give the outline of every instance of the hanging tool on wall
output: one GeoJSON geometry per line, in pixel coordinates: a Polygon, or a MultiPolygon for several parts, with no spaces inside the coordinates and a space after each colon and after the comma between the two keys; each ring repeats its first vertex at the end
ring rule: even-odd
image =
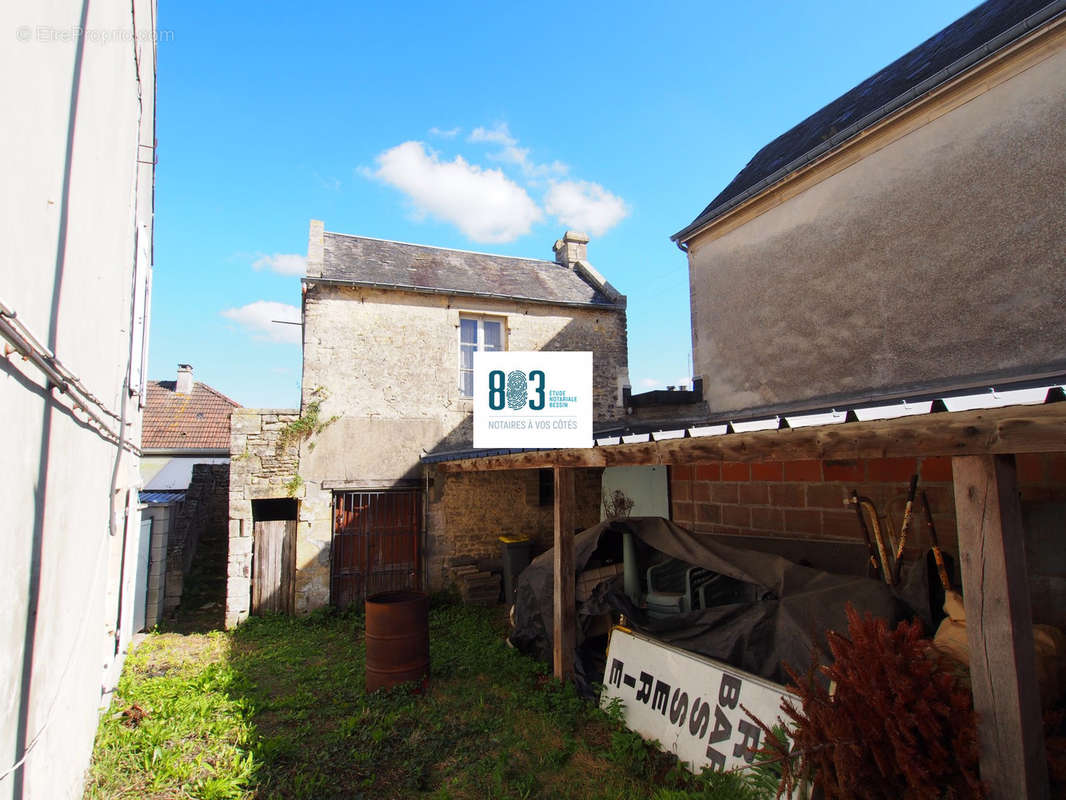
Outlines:
{"type": "Polygon", "coordinates": [[[926,492],[922,490],[922,501],[926,523],[928,528],[933,554],[941,584],[946,592],[951,591],[951,582],[948,574],[941,549],[940,549],[932,514],[926,492]]]}
{"type": "Polygon", "coordinates": [[[845,505],[849,504],[854,505],[860,528],[862,532],[868,551],[868,577],[879,577],[880,570],[877,552],[873,543],[861,504],[858,501],[857,493],[853,491],[851,498],[845,501],[845,505]]]}
{"type": "Polygon", "coordinates": [[[853,491],[850,501],[858,506],[860,515],[865,511],[869,512],[871,527],[879,556],[881,573],[882,577],[889,586],[893,585],[893,568],[890,559],[890,552],[886,547],[882,534],[877,510],[872,500],[853,491]]]}
{"type": "Polygon", "coordinates": [[[916,472],[911,479],[901,525],[900,536],[895,548],[895,558],[893,580],[898,584],[901,576],[902,558],[912,517],[912,510],[916,493],[919,477],[916,472]]]}

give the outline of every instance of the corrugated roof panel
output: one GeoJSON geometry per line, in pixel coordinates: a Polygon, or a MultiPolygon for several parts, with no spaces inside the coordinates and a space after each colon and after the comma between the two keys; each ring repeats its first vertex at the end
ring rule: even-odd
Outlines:
{"type": "Polygon", "coordinates": [[[824,425],[841,423],[846,421],[847,416],[846,412],[831,411],[824,413],[805,415],[787,416],[786,419],[789,427],[796,428],[815,425],[824,425]]]}
{"type": "Polygon", "coordinates": [[[902,402],[881,406],[853,409],[858,421],[866,421],[895,418],[904,416],[926,414],[930,413],[933,401],[923,401],[914,403],[902,402]]]}
{"type": "Polygon", "coordinates": [[[731,422],[734,432],[751,432],[765,430],[775,429],[779,427],[780,419],[776,417],[771,419],[753,420],[738,422],[731,422]]]}
{"type": "Polygon", "coordinates": [[[689,427],[688,432],[691,437],[712,436],[725,435],[728,430],[728,426],[724,424],[719,425],[689,427]]]}
{"type": "Polygon", "coordinates": [[[651,435],[654,441],[658,441],[681,438],[684,438],[685,434],[685,429],[680,430],[662,431],[652,432],[651,435]]]}
{"type": "Polygon", "coordinates": [[[184,501],[186,493],[185,491],[142,491],[138,494],[140,503],[155,504],[165,504],[184,501]]]}
{"type": "Polygon", "coordinates": [[[986,392],[970,395],[943,398],[943,403],[949,411],[960,411],[984,408],[993,408],[1014,405],[1027,405],[1044,403],[1049,387],[1033,388],[998,392],[994,389],[986,392]]]}

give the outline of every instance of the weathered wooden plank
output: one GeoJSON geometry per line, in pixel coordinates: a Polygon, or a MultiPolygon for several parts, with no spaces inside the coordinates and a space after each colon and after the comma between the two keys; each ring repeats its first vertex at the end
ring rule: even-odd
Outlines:
{"type": "Polygon", "coordinates": [[[573,557],[574,533],[574,472],[557,466],[554,470],[554,547],[553,640],[554,674],[557,679],[567,679],[572,675],[574,650],[576,644],[575,573],[573,557]]]}
{"type": "Polygon", "coordinates": [[[970,654],[970,670],[975,709],[979,718],[979,738],[982,780],[987,784],[990,800],[1047,799],[1049,792],[1041,712],[1034,661],[1033,638],[1024,538],[1014,456],[957,456],[952,461],[962,579],[970,654]]]}
{"type": "Polygon", "coordinates": [[[284,613],[291,616],[295,615],[295,592],[297,520],[286,520],[285,526],[282,555],[280,567],[281,575],[281,606],[284,613]]]}
{"type": "Polygon", "coordinates": [[[678,439],[604,447],[548,450],[443,462],[433,465],[443,471],[459,472],[560,467],[597,467],[660,464],[712,463],[719,461],[757,462],[815,459],[848,459],[894,457],[975,455],[1066,451],[1066,402],[959,412],[949,412],[894,419],[678,439]]]}
{"type": "Polygon", "coordinates": [[[295,561],[296,521],[292,520],[258,521],[254,526],[252,576],[252,613],[275,612],[293,614],[295,590],[295,561]]]}

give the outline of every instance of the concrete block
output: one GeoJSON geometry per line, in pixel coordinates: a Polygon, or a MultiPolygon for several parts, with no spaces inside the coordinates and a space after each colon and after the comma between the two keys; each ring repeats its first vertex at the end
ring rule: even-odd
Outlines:
{"type": "Polygon", "coordinates": [[[247,577],[231,576],[227,578],[227,607],[242,608],[246,609],[250,607],[250,592],[251,582],[247,577]]]}
{"type": "Polygon", "coordinates": [[[242,536],[240,537],[231,537],[229,540],[229,554],[231,561],[236,556],[242,554],[250,554],[252,551],[253,537],[249,536],[242,536]]]}

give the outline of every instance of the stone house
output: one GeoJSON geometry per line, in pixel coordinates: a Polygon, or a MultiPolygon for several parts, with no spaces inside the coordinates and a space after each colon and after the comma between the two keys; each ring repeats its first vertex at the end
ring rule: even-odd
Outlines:
{"type": "MultiPolygon", "coordinates": [[[[252,502],[286,497],[288,485],[299,502],[287,508],[292,527],[291,564],[281,568],[281,583],[293,586],[295,612],[304,612],[331,602],[344,605],[376,590],[411,585],[442,587],[453,558],[499,554],[498,536],[508,532],[550,536],[551,500],[538,476],[499,476],[489,485],[436,485],[423,475],[420,457],[426,453],[469,450],[472,445],[472,353],[480,349],[587,351],[593,352],[594,421],[608,424],[624,415],[623,391],[628,389],[625,298],[587,262],[587,236],[569,231],[554,245],[555,261],[475,253],[325,232],[321,222],[312,221],[303,291],[303,414],[283,424],[274,412],[234,416],[234,464],[245,451],[249,454],[231,489],[230,624],[236,624],[250,609],[244,602],[255,577],[252,536],[257,524],[252,502]],[[305,439],[268,442],[295,419],[313,423],[314,431],[305,439]],[[298,444],[298,463],[290,460],[298,444]]],[[[589,497],[590,521],[598,521],[600,486],[597,471],[580,484],[589,497]]]]}

